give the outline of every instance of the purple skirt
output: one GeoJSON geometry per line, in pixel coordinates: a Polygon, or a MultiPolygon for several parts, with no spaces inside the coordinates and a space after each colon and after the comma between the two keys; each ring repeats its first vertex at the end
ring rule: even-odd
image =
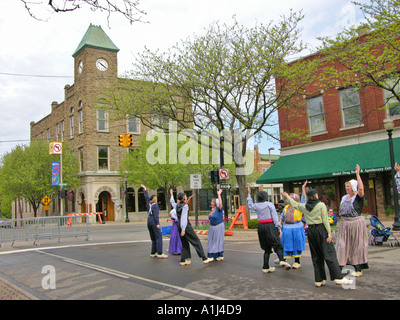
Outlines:
{"type": "Polygon", "coordinates": [[[182,250],[182,245],[181,240],[179,234],[177,225],[178,221],[177,221],[172,224],[170,237],[169,250],[168,250],[170,254],[181,254],[182,250]]]}

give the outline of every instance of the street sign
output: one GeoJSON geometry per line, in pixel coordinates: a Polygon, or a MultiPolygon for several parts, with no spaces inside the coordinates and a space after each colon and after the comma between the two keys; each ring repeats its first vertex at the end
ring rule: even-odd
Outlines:
{"type": "Polygon", "coordinates": [[[62,143],[60,142],[53,142],[49,144],[49,154],[52,155],[56,154],[57,155],[61,155],[62,153],[62,143]]]}
{"type": "Polygon", "coordinates": [[[219,174],[220,179],[225,180],[229,179],[229,173],[228,169],[220,169],[219,174]]]}
{"type": "Polygon", "coordinates": [[[230,190],[231,188],[231,184],[220,184],[220,189],[230,190]]]}
{"type": "Polygon", "coordinates": [[[51,200],[47,195],[43,197],[42,200],[41,200],[44,205],[48,205],[50,202],[51,200]]]}
{"type": "Polygon", "coordinates": [[[201,189],[202,187],[202,183],[201,174],[191,174],[190,177],[190,188],[193,189],[201,189]]]}
{"type": "Polygon", "coordinates": [[[49,205],[43,205],[43,210],[45,211],[49,211],[49,205]]]}

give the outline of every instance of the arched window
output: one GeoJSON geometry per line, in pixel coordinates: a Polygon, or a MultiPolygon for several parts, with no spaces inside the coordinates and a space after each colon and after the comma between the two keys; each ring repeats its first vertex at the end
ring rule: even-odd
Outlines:
{"type": "Polygon", "coordinates": [[[144,190],[143,188],[139,188],[138,191],[138,204],[139,212],[147,211],[146,204],[144,196],[144,190]]]}
{"type": "Polygon", "coordinates": [[[128,212],[136,212],[135,203],[135,190],[133,188],[129,187],[128,189],[127,187],[127,204],[128,212]]]}
{"type": "Polygon", "coordinates": [[[166,210],[166,202],[164,189],[160,188],[157,191],[157,200],[159,207],[160,210],[166,210]]]}

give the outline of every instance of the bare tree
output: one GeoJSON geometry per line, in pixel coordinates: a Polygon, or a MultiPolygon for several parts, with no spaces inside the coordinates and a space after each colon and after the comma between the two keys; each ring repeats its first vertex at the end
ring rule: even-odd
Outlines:
{"type": "Polygon", "coordinates": [[[48,18],[44,18],[44,13],[38,13],[42,10],[49,10],[53,13],[66,13],[75,11],[84,8],[89,8],[93,11],[107,12],[107,21],[109,21],[111,14],[119,14],[128,20],[131,24],[135,22],[143,22],[142,19],[147,13],[139,8],[139,0],[60,0],[38,1],[21,0],[24,4],[30,16],[38,20],[45,20],[48,18]]]}

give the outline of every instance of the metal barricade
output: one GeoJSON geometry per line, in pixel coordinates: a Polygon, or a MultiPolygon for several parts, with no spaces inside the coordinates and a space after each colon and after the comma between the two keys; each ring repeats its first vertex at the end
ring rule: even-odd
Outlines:
{"type": "Polygon", "coordinates": [[[0,246],[3,247],[3,243],[10,242],[14,245],[16,241],[27,241],[31,240],[34,241],[34,245],[39,245],[39,239],[52,239],[57,238],[60,243],[61,238],[85,236],[85,241],[91,241],[90,232],[90,223],[88,219],[84,222],[81,216],[53,216],[51,217],[43,217],[20,219],[15,219],[9,220],[12,222],[10,226],[0,228],[0,246]]]}

